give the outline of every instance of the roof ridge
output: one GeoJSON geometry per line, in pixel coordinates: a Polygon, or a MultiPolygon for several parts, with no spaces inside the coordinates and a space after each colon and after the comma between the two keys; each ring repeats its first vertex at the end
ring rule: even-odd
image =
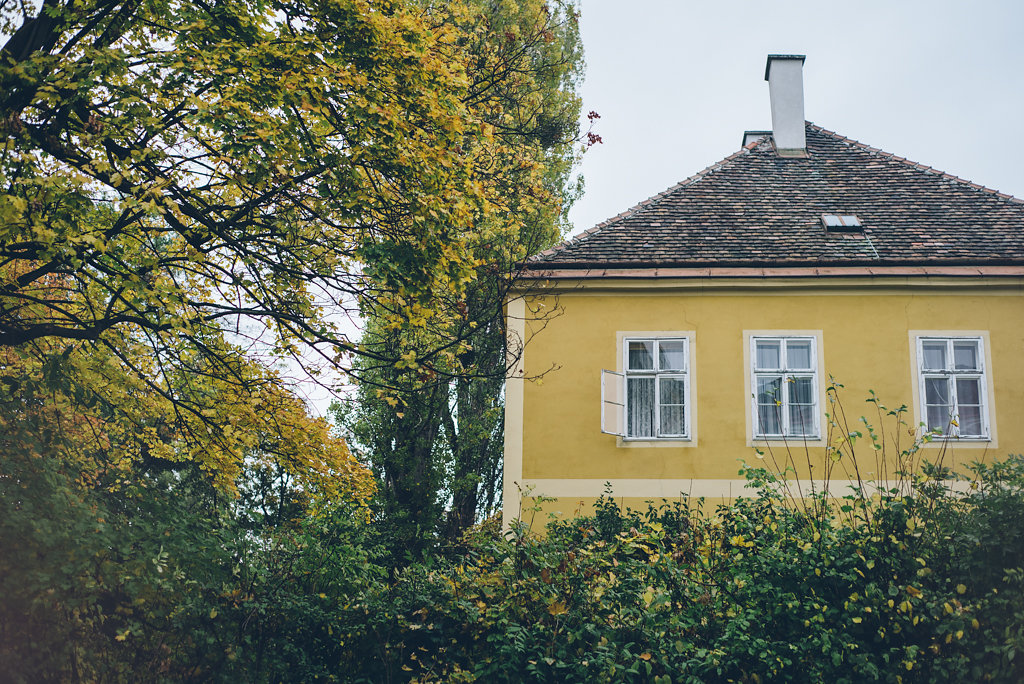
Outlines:
{"type": "Polygon", "coordinates": [[[807,127],[840,141],[848,143],[861,149],[873,155],[878,156],[902,163],[924,173],[936,174],[945,179],[967,186],[972,189],[988,193],[1017,204],[1024,204],[1024,199],[990,188],[955,175],[915,161],[888,152],[822,127],[810,121],[805,121],[807,127]]]}
{"type": "Polygon", "coordinates": [[[626,210],[595,225],[570,238],[528,257],[527,261],[539,261],[544,257],[553,255],[596,234],[613,224],[635,215],[671,193],[681,188],[695,183],[740,157],[748,154],[756,145],[759,139],[701,170],[687,178],[640,202],[626,210]]]}

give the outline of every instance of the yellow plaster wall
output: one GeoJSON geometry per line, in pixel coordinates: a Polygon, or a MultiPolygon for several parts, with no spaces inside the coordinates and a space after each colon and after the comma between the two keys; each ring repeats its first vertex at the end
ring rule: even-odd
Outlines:
{"type": "MultiPolygon", "coordinates": [[[[527,322],[526,377],[544,374],[540,380],[524,382],[522,414],[522,480],[600,479],[736,479],[740,460],[757,461],[747,433],[744,346],[744,330],[822,330],[824,371],[844,385],[839,398],[851,425],[863,414],[878,422],[873,407],[865,402],[870,389],[888,406],[908,405],[907,422],[915,423],[910,331],[987,331],[990,348],[988,379],[993,385],[994,407],[989,416],[997,439],[990,444],[953,444],[953,460],[963,462],[1024,450],[1024,301],[1020,284],[1011,287],[980,284],[930,292],[851,287],[828,293],[758,287],[726,290],[577,291],[528,299],[527,309],[545,313],[560,311],[541,326],[527,322]],[[624,447],[616,437],[600,433],[600,369],[617,369],[617,331],[693,331],[694,377],[690,395],[696,399],[696,441],[692,446],[666,448],[624,447]]],[[[814,466],[813,477],[821,477],[825,448],[796,445],[790,450],[802,477],[807,477],[808,461],[814,466]]],[[[878,471],[876,459],[869,449],[862,449],[861,473],[878,471]]],[[[832,478],[848,479],[853,469],[836,469],[832,478]]],[[[547,509],[577,507],[568,497],[547,509]]],[[[781,463],[786,450],[777,446],[772,448],[781,463]]],[[[904,445],[912,438],[903,432],[904,445]]]]}

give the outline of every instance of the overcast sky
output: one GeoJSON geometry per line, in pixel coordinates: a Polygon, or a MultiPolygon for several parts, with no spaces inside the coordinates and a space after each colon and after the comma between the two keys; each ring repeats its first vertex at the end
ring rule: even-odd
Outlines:
{"type": "Polygon", "coordinates": [[[767,53],[804,54],[805,118],[831,131],[1024,199],[1024,164],[1016,149],[1024,143],[1024,3],[1019,0],[843,2],[812,1],[666,0],[582,0],[581,28],[587,66],[582,92],[584,114],[592,109],[602,116],[594,129],[604,140],[586,153],[582,167],[587,192],[569,214],[577,232],[617,214],[738,150],[744,130],[771,129],[765,66],[767,53]]]}

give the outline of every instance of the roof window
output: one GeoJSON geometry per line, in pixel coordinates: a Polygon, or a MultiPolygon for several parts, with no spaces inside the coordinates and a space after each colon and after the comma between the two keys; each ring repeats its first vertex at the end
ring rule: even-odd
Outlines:
{"type": "Polygon", "coordinates": [[[844,215],[824,214],[822,217],[822,222],[827,232],[863,232],[864,228],[859,218],[854,215],[844,215]]]}

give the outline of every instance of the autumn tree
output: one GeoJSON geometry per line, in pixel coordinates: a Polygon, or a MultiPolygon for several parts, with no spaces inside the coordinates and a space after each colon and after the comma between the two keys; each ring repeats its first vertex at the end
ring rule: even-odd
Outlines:
{"type": "Polygon", "coordinates": [[[164,595],[165,617],[178,614],[167,598],[178,586],[155,574],[171,545],[182,560],[191,546],[209,552],[209,565],[188,565],[188,572],[209,573],[233,563],[217,522],[239,514],[290,525],[325,502],[365,500],[374,483],[322,420],[311,418],[275,369],[282,358],[319,359],[349,373],[353,353],[379,366],[445,373],[468,346],[458,309],[441,305],[442,297],[460,298],[480,275],[482,249],[517,231],[505,193],[514,183],[541,199],[544,179],[526,160],[514,166],[494,122],[475,100],[473,9],[463,4],[315,0],[310,2],[45,0],[2,3],[0,21],[0,309],[2,554],[4,635],[16,634],[20,611],[37,611],[52,637],[63,629],[71,649],[135,637],[125,615],[137,615],[139,630],[156,616],[132,602],[164,595]],[[339,321],[355,310],[371,310],[386,329],[431,331],[386,351],[350,341],[339,321]],[[130,590],[126,563],[147,578],[142,596],[130,590]],[[170,521],[187,519],[196,525],[177,537],[170,521]]]}
{"type": "Polygon", "coordinates": [[[486,217],[477,224],[482,238],[472,246],[479,266],[474,286],[466,292],[443,293],[438,301],[456,316],[417,327],[389,325],[389,312],[371,302],[363,309],[369,319],[361,342],[375,354],[358,361],[361,383],[356,401],[337,410],[354,446],[380,477],[383,514],[406,549],[417,550],[439,535],[455,540],[468,525],[493,512],[500,501],[503,440],[503,388],[507,364],[520,350],[507,347],[502,310],[521,259],[554,243],[567,225],[566,212],[581,189],[572,174],[580,152],[578,84],[582,70],[576,8],[571,2],[476,2],[463,30],[471,37],[466,46],[476,67],[470,71],[469,105],[494,129],[497,154],[490,176],[501,188],[499,218],[486,217]],[[420,345],[447,339],[465,340],[440,363],[425,365],[412,357],[393,365],[375,359],[392,357],[413,339],[420,345]]]}
{"type": "MultiPolygon", "coordinates": [[[[350,1],[289,3],[47,0],[4,5],[3,31],[10,36],[0,51],[0,124],[5,138],[0,173],[0,345],[15,345],[45,337],[92,341],[116,348],[117,331],[131,327],[159,358],[168,353],[168,340],[185,341],[196,354],[210,355],[203,339],[227,326],[257,320],[263,346],[280,354],[313,353],[347,371],[346,355],[373,351],[353,344],[336,324],[345,311],[370,308],[393,324],[447,320],[452,314],[433,305],[439,293],[462,292],[477,276],[479,245],[500,242],[516,225],[505,216],[509,184],[523,184],[520,197],[543,202],[543,178],[536,159],[510,157],[496,122],[479,100],[516,77],[478,63],[472,6],[350,1]],[[64,290],[48,289],[45,277],[64,277],[64,290]],[[22,315],[28,305],[42,305],[41,313],[22,315]]],[[[421,365],[437,360],[438,346],[414,351],[421,365]]]]}
{"type": "Polygon", "coordinates": [[[471,313],[473,282],[501,274],[533,245],[550,240],[569,193],[565,192],[578,103],[570,85],[578,75],[579,56],[572,10],[540,3],[437,3],[337,1],[196,3],[160,0],[48,0],[4,4],[1,29],[7,39],[0,51],[0,132],[0,346],[20,346],[38,340],[63,340],[105,347],[126,371],[170,403],[179,435],[203,446],[207,430],[224,437],[225,451],[206,460],[214,469],[238,462],[244,450],[231,447],[231,410],[211,407],[208,394],[189,387],[203,378],[220,385],[252,383],[241,357],[317,359],[343,372],[369,374],[409,369],[430,378],[457,375],[481,320],[494,316],[500,296],[471,313]],[[355,311],[374,317],[398,344],[353,343],[340,321],[355,311]],[[353,367],[353,354],[367,360],[353,367]]]}
{"type": "MultiPolygon", "coordinates": [[[[271,372],[238,354],[231,370],[246,382],[220,382],[215,373],[199,374],[189,368],[187,381],[172,382],[191,404],[205,406],[203,420],[175,415],[175,404],[136,375],[148,356],[142,342],[118,351],[136,363],[130,367],[103,345],[44,338],[0,350],[0,573],[0,669],[10,681],[146,681],[145,671],[162,672],[153,679],[205,678],[226,654],[222,646],[211,664],[194,654],[205,649],[192,637],[226,596],[254,596],[245,573],[270,573],[260,553],[297,534],[323,511],[343,509],[359,517],[376,486],[370,472],[354,459],[343,440],[332,435],[325,420],[310,416],[302,402],[271,372]]],[[[184,370],[165,367],[162,372],[176,375],[184,370]]],[[[221,341],[223,359],[230,347],[221,341]]]]}

